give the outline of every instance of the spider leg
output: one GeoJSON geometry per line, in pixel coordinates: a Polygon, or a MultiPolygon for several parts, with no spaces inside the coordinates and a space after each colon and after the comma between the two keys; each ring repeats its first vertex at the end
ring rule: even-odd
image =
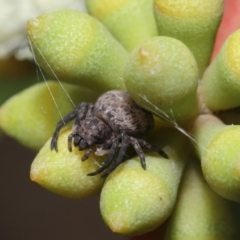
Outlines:
{"type": "Polygon", "coordinates": [[[114,159],[114,157],[117,151],[120,139],[119,137],[115,137],[117,138],[113,139],[111,149],[110,147],[110,151],[106,159],[101,167],[97,170],[86,175],[90,176],[93,176],[98,174],[102,172],[106,169],[107,169],[114,159]]]}
{"type": "Polygon", "coordinates": [[[123,160],[126,150],[129,145],[130,141],[130,139],[128,135],[124,133],[123,133],[118,137],[120,141],[121,139],[121,147],[119,151],[119,153],[117,157],[116,161],[113,162],[109,167],[102,175],[102,177],[106,177],[107,176],[119,165],[123,162],[123,160]]]}
{"type": "Polygon", "coordinates": [[[57,126],[53,134],[51,142],[51,150],[55,149],[57,153],[58,150],[57,143],[59,133],[62,127],[75,118],[77,114],[77,109],[74,109],[72,112],[67,115],[61,120],[57,123],[57,126]]]}
{"type": "Polygon", "coordinates": [[[92,150],[90,147],[82,157],[81,160],[82,158],[82,162],[83,161],[87,160],[90,156],[92,152],[92,150]]]}
{"type": "Polygon", "coordinates": [[[139,140],[133,137],[130,137],[130,141],[136,152],[139,157],[141,162],[142,168],[146,170],[146,165],[145,156],[140,144],[139,145],[139,140]]]}
{"type": "Polygon", "coordinates": [[[72,151],[72,140],[74,137],[75,133],[71,133],[68,137],[68,148],[71,153],[72,151]]]}
{"type": "Polygon", "coordinates": [[[146,140],[140,139],[136,139],[141,147],[144,147],[156,152],[160,155],[163,156],[163,157],[168,159],[168,155],[162,150],[156,146],[145,141],[146,140]]]}
{"type": "Polygon", "coordinates": [[[52,151],[54,148],[57,153],[58,149],[57,144],[58,138],[58,136],[61,129],[64,126],[75,118],[76,118],[79,112],[80,112],[78,119],[81,120],[84,118],[89,111],[93,111],[93,104],[91,104],[83,102],[75,107],[73,111],[68,114],[61,120],[57,123],[57,126],[53,134],[50,146],[52,151]]]}

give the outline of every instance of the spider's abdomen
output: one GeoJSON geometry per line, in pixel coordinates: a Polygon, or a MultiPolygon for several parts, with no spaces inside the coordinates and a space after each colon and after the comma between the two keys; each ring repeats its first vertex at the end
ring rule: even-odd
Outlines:
{"type": "Polygon", "coordinates": [[[93,114],[101,119],[112,128],[115,133],[120,133],[124,131],[125,132],[130,135],[135,136],[146,134],[153,126],[154,121],[151,113],[142,108],[136,104],[127,92],[119,90],[113,90],[105,93],[99,97],[95,104],[93,114]]]}

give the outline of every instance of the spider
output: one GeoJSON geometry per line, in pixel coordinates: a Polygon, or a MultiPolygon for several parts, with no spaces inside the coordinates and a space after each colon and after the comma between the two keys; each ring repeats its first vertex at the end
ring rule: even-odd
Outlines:
{"type": "Polygon", "coordinates": [[[52,137],[51,144],[51,150],[55,149],[58,152],[57,142],[59,133],[62,127],[74,119],[76,119],[72,129],[72,133],[68,137],[68,148],[71,153],[72,149],[72,144],[80,150],[87,150],[82,159],[83,161],[89,158],[89,157],[92,152],[91,146],[95,145],[96,147],[95,155],[102,156],[108,153],[108,155],[102,166],[97,170],[86,175],[93,176],[103,172],[102,176],[106,176],[114,170],[119,164],[123,162],[125,153],[129,145],[132,145],[136,152],[139,156],[143,170],[146,168],[145,156],[141,147],[145,147],[156,152],[165,158],[168,158],[167,154],[156,146],[145,141],[137,137],[145,135],[151,130],[154,122],[152,114],[136,104],[127,92],[119,90],[113,90],[105,93],[99,97],[95,104],[83,102],[76,106],[73,111],[68,114],[60,121],[58,123],[52,137]]]}

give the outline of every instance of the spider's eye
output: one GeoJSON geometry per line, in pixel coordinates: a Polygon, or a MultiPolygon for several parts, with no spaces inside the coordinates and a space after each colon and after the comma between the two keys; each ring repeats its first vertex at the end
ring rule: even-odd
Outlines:
{"type": "Polygon", "coordinates": [[[81,139],[80,142],[79,146],[79,150],[83,150],[87,148],[88,146],[88,144],[86,140],[85,139],[81,139]]]}

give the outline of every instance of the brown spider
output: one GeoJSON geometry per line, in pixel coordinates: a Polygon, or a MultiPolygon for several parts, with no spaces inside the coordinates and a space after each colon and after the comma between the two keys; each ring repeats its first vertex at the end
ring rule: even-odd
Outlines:
{"type": "Polygon", "coordinates": [[[96,145],[96,150],[95,155],[101,156],[108,153],[108,155],[102,166],[94,172],[88,174],[88,176],[93,176],[106,170],[102,176],[106,176],[124,161],[124,156],[128,146],[132,145],[140,158],[143,169],[146,169],[145,156],[141,147],[145,147],[154,151],[155,151],[167,159],[168,157],[164,151],[140,138],[137,137],[144,135],[150,131],[154,122],[152,114],[139,106],[135,103],[127,92],[119,90],[113,90],[105,93],[99,97],[95,104],[83,102],[76,106],[73,111],[68,114],[60,121],[58,123],[53,135],[51,142],[51,149],[58,151],[57,142],[60,129],[69,122],[75,119],[72,131],[68,138],[68,147],[69,151],[72,151],[72,144],[80,150],[88,149],[82,159],[86,161],[92,152],[91,146],[96,145]],[[118,151],[118,154],[116,158],[115,157],[118,151]]]}

